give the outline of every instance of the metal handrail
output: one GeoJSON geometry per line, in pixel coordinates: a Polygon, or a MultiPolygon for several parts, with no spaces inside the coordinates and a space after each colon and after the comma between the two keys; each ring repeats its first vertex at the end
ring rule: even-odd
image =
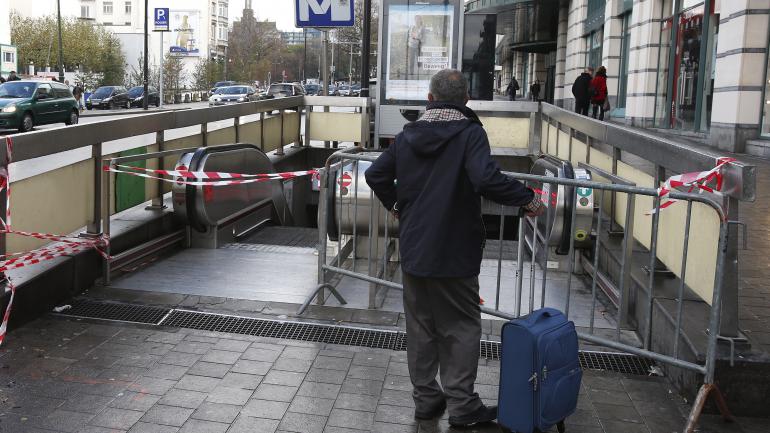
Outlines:
{"type": "MultiPolygon", "coordinates": [[[[542,115],[561,125],[584,134],[589,137],[607,144],[618,150],[635,155],[658,166],[677,173],[701,171],[713,168],[724,154],[705,148],[698,148],[624,126],[596,120],[543,102],[541,108],[542,115]]],[[[756,197],[756,171],[755,166],[738,161],[724,167],[725,185],[722,193],[742,201],[754,201],[756,197]]]]}

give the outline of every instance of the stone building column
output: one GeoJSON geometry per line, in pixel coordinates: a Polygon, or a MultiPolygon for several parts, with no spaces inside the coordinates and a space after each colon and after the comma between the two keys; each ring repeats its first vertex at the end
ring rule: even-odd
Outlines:
{"type": "Polygon", "coordinates": [[[758,136],[761,119],[761,112],[768,39],[770,12],[770,0],[721,0],[721,9],[717,11],[720,19],[716,58],[713,101],[709,139],[712,146],[732,152],[744,152],[746,148],[746,141],[758,136]]]}
{"type": "Polygon", "coordinates": [[[587,0],[571,0],[569,7],[567,29],[567,36],[564,83],[564,107],[571,110],[574,109],[574,98],[571,93],[571,86],[574,81],[580,74],[585,67],[585,61],[587,49],[585,39],[583,36],[584,23],[587,16],[587,0]]]}
{"type": "Polygon", "coordinates": [[[617,95],[619,84],[622,51],[623,33],[623,18],[619,15],[622,11],[622,6],[623,0],[607,0],[605,10],[605,20],[603,30],[602,64],[607,70],[607,86],[610,103],[613,108],[617,106],[617,95]]]}
{"type": "Polygon", "coordinates": [[[569,92],[569,87],[565,85],[565,72],[567,44],[567,38],[568,16],[570,5],[569,1],[561,1],[559,7],[558,29],[557,40],[557,48],[555,70],[555,80],[554,103],[560,107],[564,106],[565,93],[569,92]]]}

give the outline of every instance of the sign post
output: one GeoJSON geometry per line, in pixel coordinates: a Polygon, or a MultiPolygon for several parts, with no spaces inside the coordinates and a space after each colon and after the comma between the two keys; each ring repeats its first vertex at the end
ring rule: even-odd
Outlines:
{"type": "MultiPolygon", "coordinates": [[[[164,32],[169,32],[169,8],[155,8],[154,17],[154,32],[160,32],[159,70],[160,74],[159,87],[159,107],[163,107],[163,69],[164,51],[163,47],[164,43],[164,32]]],[[[145,95],[145,99],[147,99],[147,95],[145,95]]]]}
{"type": "Polygon", "coordinates": [[[328,39],[328,29],[339,27],[352,27],[355,21],[354,4],[354,0],[295,0],[295,25],[299,28],[304,28],[308,27],[321,29],[323,33],[323,49],[321,62],[323,94],[328,96],[329,70],[327,63],[328,39]]]}

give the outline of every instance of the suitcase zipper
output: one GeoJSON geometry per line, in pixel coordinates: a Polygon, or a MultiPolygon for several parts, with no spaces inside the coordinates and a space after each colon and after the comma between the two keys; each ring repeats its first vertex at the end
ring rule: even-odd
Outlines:
{"type": "Polygon", "coordinates": [[[544,383],[547,377],[547,366],[545,365],[543,367],[542,376],[542,380],[544,383]]]}
{"type": "Polygon", "coordinates": [[[538,387],[538,375],[536,371],[528,380],[528,382],[532,382],[533,384],[533,391],[537,391],[538,387]]]}

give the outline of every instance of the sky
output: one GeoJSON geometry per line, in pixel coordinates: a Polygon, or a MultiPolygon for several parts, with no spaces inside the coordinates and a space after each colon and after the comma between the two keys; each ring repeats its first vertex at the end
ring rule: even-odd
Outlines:
{"type": "MultiPolygon", "coordinates": [[[[295,31],[294,5],[295,1],[291,0],[252,0],[252,7],[255,12],[256,18],[261,21],[266,19],[277,23],[277,28],[282,31],[295,31]]],[[[242,16],[245,0],[230,0],[228,12],[231,24],[242,16]]]]}

